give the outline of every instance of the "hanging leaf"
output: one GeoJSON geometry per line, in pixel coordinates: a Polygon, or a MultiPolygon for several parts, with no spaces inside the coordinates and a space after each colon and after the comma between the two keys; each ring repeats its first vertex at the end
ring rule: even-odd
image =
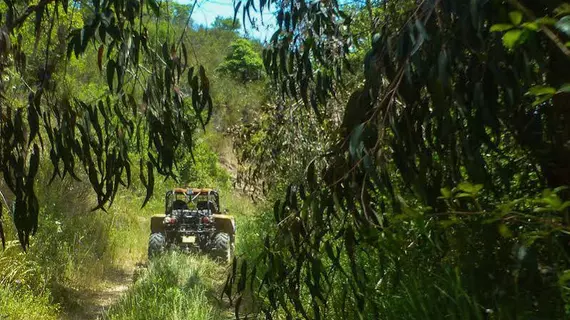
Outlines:
{"type": "Polygon", "coordinates": [[[540,25],[544,25],[553,26],[558,22],[558,20],[550,17],[542,17],[537,19],[536,18],[535,22],[540,25]]]}
{"type": "Polygon", "coordinates": [[[449,66],[449,61],[447,51],[443,48],[440,53],[438,59],[438,76],[442,86],[444,87],[448,87],[449,85],[449,72],[448,74],[449,66]]]}
{"type": "Polygon", "coordinates": [[[100,72],[102,72],[102,60],[104,49],[104,48],[103,44],[101,44],[98,50],[97,62],[98,66],[100,72]]]}
{"type": "Polygon", "coordinates": [[[116,64],[114,60],[109,60],[106,67],[107,71],[106,70],[107,79],[107,83],[109,87],[110,90],[113,91],[113,86],[114,76],[116,69],[116,64]]]}
{"type": "Polygon", "coordinates": [[[153,12],[157,17],[160,16],[160,8],[156,1],[157,0],[147,0],[147,5],[150,6],[150,7],[153,12]]]}
{"type": "Polygon", "coordinates": [[[550,87],[546,86],[535,86],[531,88],[530,88],[527,94],[535,96],[550,95],[552,95],[556,93],[557,92],[555,88],[550,87]]]}
{"type": "Polygon", "coordinates": [[[147,204],[151,197],[152,197],[154,188],[154,168],[151,162],[149,160],[147,163],[147,172],[148,182],[146,186],[146,195],[144,200],[142,206],[143,207],[147,204]]]}
{"type": "MultiPolygon", "coordinates": [[[[5,249],[5,237],[3,227],[3,199],[0,199],[0,237],[2,244],[3,249],[5,249]]],[[[3,198],[3,195],[2,196],[3,198]]]]}
{"type": "Polygon", "coordinates": [[[451,190],[448,188],[441,188],[440,191],[441,191],[441,195],[446,199],[451,198],[452,194],[451,190]]]}
{"type": "Polygon", "coordinates": [[[513,234],[506,224],[500,224],[499,223],[498,230],[500,234],[503,238],[509,239],[513,237],[513,234]]]}
{"type": "Polygon", "coordinates": [[[559,16],[566,15],[570,14],[570,3],[562,3],[561,5],[554,10],[554,12],[557,17],[559,16]]]}
{"type": "Polygon", "coordinates": [[[541,95],[543,96],[538,96],[536,100],[532,103],[532,107],[535,107],[542,104],[547,101],[551,99],[552,97],[552,95],[541,95]]]}
{"type": "Polygon", "coordinates": [[[34,97],[33,93],[30,93],[30,96],[28,106],[28,123],[30,131],[28,143],[29,146],[31,143],[37,135],[39,131],[39,124],[40,122],[39,115],[36,108],[36,102],[34,101],[34,97]]]}
{"type": "Polygon", "coordinates": [[[311,189],[315,189],[317,185],[317,183],[315,173],[315,162],[316,161],[312,160],[307,169],[307,180],[308,184],[311,189]]]}
{"type": "Polygon", "coordinates": [[[528,23],[523,23],[522,26],[524,28],[533,31],[538,31],[540,28],[539,24],[535,22],[526,22],[528,23]]]}
{"type": "Polygon", "coordinates": [[[354,158],[355,156],[356,158],[357,150],[360,146],[362,142],[361,138],[363,131],[364,133],[365,123],[361,123],[353,129],[353,130],[350,137],[350,142],[349,149],[350,153],[354,158]]]}
{"type": "Polygon", "coordinates": [[[244,260],[241,265],[240,272],[240,277],[238,282],[238,286],[237,288],[238,292],[242,292],[244,291],[246,287],[247,273],[247,262],[248,261],[244,260]]]}

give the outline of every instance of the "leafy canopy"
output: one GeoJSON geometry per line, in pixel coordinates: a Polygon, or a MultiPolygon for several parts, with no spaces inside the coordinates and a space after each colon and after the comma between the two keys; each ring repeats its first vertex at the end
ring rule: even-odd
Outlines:
{"type": "MultiPolygon", "coordinates": [[[[323,152],[307,165],[305,182],[291,184],[271,211],[275,229],[265,235],[262,254],[237,264],[228,279],[227,294],[237,293],[236,310],[249,289],[259,294],[259,306],[269,320],[278,312],[290,318],[319,319],[323,318],[378,319],[391,312],[389,301],[399,302],[429,277],[436,278],[426,290],[438,291],[452,264],[457,272],[452,278],[457,287],[449,301],[425,304],[410,297],[410,305],[430,306],[409,318],[421,319],[442,317],[441,308],[452,316],[460,298],[469,297],[467,318],[487,318],[487,307],[500,319],[517,317],[564,318],[569,306],[567,277],[548,276],[544,266],[557,275],[567,275],[570,265],[567,247],[570,219],[566,201],[570,179],[570,97],[568,90],[570,63],[567,2],[555,0],[512,0],[366,1],[355,10],[339,1],[247,1],[237,2],[244,17],[252,10],[276,8],[277,29],[263,55],[265,70],[284,97],[298,102],[283,105],[283,114],[300,113],[299,103],[312,111],[326,128],[333,120],[334,105],[343,90],[350,90],[350,97],[344,100],[343,119],[328,129],[332,138],[323,152]],[[361,57],[361,72],[355,78],[354,59],[361,57]],[[536,199],[543,187],[550,191],[536,199]]],[[[272,144],[262,142],[251,147],[254,168],[270,162],[272,144]]],[[[293,130],[286,126],[275,130],[293,130]]]]}

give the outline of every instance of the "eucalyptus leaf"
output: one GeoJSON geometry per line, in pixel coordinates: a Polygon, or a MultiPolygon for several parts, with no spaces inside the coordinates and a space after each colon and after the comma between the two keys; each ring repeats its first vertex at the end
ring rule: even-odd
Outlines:
{"type": "Polygon", "coordinates": [[[569,15],[570,13],[570,3],[564,3],[562,4],[554,10],[554,12],[556,15],[557,16],[569,15]]]}
{"type": "Polygon", "coordinates": [[[540,86],[535,86],[530,88],[527,93],[529,95],[537,96],[548,95],[552,95],[556,93],[556,89],[552,87],[539,85],[540,86]]]}
{"type": "Polygon", "coordinates": [[[449,188],[445,187],[440,189],[441,193],[444,198],[451,198],[452,194],[451,190],[449,188]]]}
{"type": "Polygon", "coordinates": [[[509,228],[504,224],[500,224],[498,230],[499,228],[499,233],[500,233],[502,237],[509,239],[513,237],[513,234],[509,228]]]}
{"type": "Polygon", "coordinates": [[[357,152],[357,150],[359,147],[361,143],[361,138],[364,131],[365,125],[365,123],[361,123],[354,128],[351,134],[350,141],[349,149],[352,156],[356,156],[357,152]]]}

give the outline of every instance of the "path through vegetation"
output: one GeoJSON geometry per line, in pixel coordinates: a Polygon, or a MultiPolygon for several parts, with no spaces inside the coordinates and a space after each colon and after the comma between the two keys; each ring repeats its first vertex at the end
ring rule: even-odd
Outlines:
{"type": "Polygon", "coordinates": [[[67,319],[89,320],[102,319],[105,313],[113,304],[117,303],[119,299],[128,289],[133,282],[133,278],[134,266],[126,266],[125,269],[118,269],[107,273],[107,278],[103,280],[100,288],[78,292],[77,300],[78,308],[67,315],[67,319]]]}

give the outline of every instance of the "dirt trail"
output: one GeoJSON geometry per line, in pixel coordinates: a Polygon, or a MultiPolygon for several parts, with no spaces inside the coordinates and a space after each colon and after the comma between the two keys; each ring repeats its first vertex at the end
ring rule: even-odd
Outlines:
{"type": "Polygon", "coordinates": [[[69,312],[63,319],[93,320],[98,319],[103,319],[104,312],[111,306],[118,301],[122,294],[124,294],[132,283],[133,268],[121,270],[114,270],[108,273],[100,288],[96,290],[81,291],[77,293],[76,299],[77,303],[77,308],[69,312]]]}

